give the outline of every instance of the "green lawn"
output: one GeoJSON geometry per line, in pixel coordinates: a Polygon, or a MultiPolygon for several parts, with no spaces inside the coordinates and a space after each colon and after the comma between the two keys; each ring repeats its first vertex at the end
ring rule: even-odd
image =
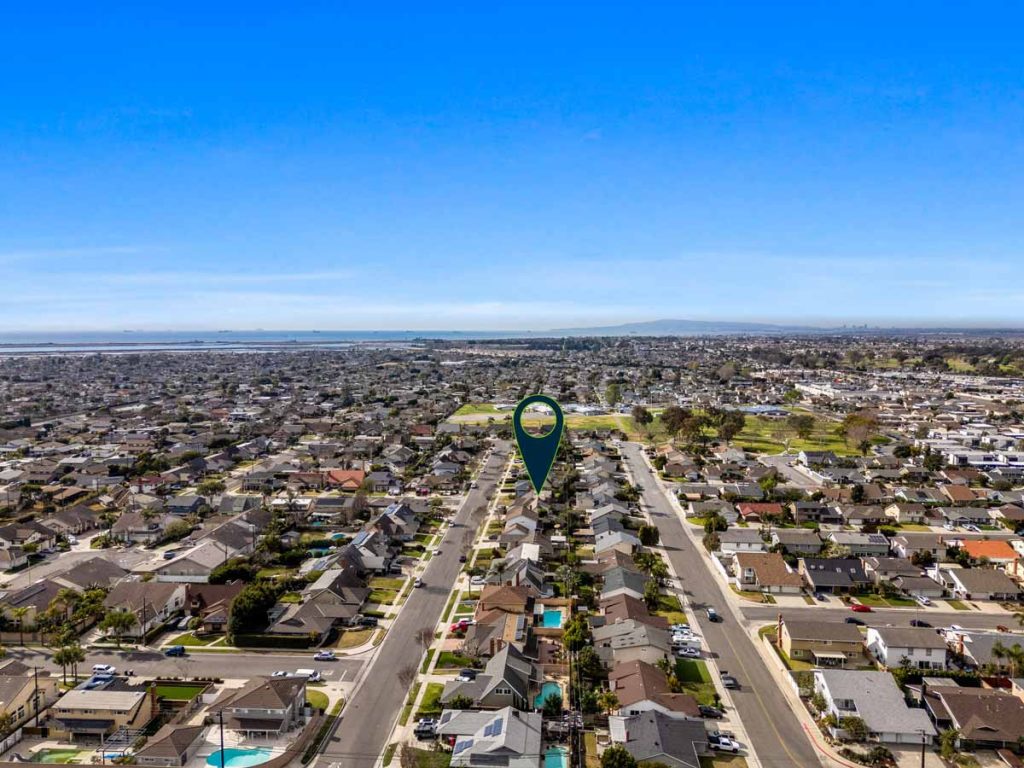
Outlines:
{"type": "Polygon", "coordinates": [[[326,710],[329,704],[329,700],[326,694],[319,691],[306,689],[306,701],[308,705],[314,708],[322,710],[326,710]]]}
{"type": "Polygon", "coordinates": [[[400,590],[404,585],[406,580],[403,578],[395,578],[377,577],[370,580],[368,585],[371,589],[394,590],[400,590]]]}
{"type": "Polygon", "coordinates": [[[486,415],[509,414],[509,411],[500,412],[493,403],[468,403],[462,405],[452,416],[486,415]]]}
{"type": "Polygon", "coordinates": [[[302,602],[302,597],[299,593],[295,592],[288,592],[283,595],[279,598],[279,602],[284,603],[289,603],[298,604],[302,602]]]}
{"type": "Polygon", "coordinates": [[[200,685],[158,685],[156,688],[156,693],[158,697],[173,701],[189,701],[196,697],[204,690],[206,686],[200,685]]]}
{"type": "Polygon", "coordinates": [[[787,429],[785,421],[759,416],[747,415],[744,428],[732,442],[736,445],[750,451],[766,453],[781,453],[785,448],[784,438],[790,437],[789,448],[791,453],[797,453],[803,450],[830,450],[839,455],[859,455],[856,447],[847,446],[844,440],[837,433],[839,423],[817,418],[814,431],[808,440],[799,439],[792,431],[787,429]]]}
{"type": "Polygon", "coordinates": [[[699,762],[700,768],[747,768],[748,764],[744,757],[738,755],[734,756],[715,755],[713,756],[703,756],[699,758],[699,762]]]}
{"type": "Polygon", "coordinates": [[[403,726],[407,724],[420,689],[421,683],[418,681],[412,685],[408,694],[406,702],[401,711],[399,719],[399,723],[403,726]]]}
{"type": "Polygon", "coordinates": [[[426,651],[426,653],[420,669],[421,674],[426,674],[430,666],[432,660],[435,653],[435,649],[431,648],[426,651]]]}
{"type": "Polygon", "coordinates": [[[470,657],[448,651],[442,651],[437,658],[435,669],[446,669],[472,667],[474,659],[470,657]]]}
{"type": "Polygon", "coordinates": [[[428,683],[416,714],[417,718],[425,717],[440,714],[442,707],[440,702],[440,698],[443,693],[444,685],[440,683],[428,683]]]}
{"type": "Polygon", "coordinates": [[[680,681],[687,683],[708,683],[712,682],[710,674],[704,661],[688,659],[677,659],[675,663],[675,672],[680,681]]]}
{"type": "Polygon", "coordinates": [[[358,647],[370,641],[374,631],[371,627],[364,629],[351,629],[343,631],[333,646],[337,649],[346,649],[358,647]]]}
{"type": "Polygon", "coordinates": [[[390,605],[397,599],[398,595],[397,591],[381,589],[373,589],[367,599],[371,603],[375,603],[383,605],[390,605]]]}
{"type": "Polygon", "coordinates": [[[216,641],[219,636],[213,636],[201,638],[196,636],[190,632],[186,632],[172,639],[167,645],[198,646],[205,646],[210,645],[216,641]]]}
{"type": "Polygon", "coordinates": [[[964,611],[968,611],[972,610],[970,606],[959,600],[951,599],[946,601],[949,606],[955,610],[964,611]]]}

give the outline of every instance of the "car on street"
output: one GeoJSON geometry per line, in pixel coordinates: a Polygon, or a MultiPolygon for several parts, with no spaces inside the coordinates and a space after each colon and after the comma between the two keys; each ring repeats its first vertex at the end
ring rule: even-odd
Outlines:
{"type": "Polygon", "coordinates": [[[855,617],[845,617],[845,623],[860,626],[865,626],[866,624],[864,621],[855,617]]]}
{"type": "Polygon", "coordinates": [[[929,622],[919,619],[910,619],[910,626],[913,627],[927,628],[931,628],[932,626],[929,622]]]}
{"type": "Polygon", "coordinates": [[[676,654],[678,657],[698,659],[701,658],[701,651],[692,647],[683,647],[676,650],[676,654]]]}
{"type": "Polygon", "coordinates": [[[418,577],[414,579],[414,585],[413,583],[414,588],[419,588],[423,586],[424,582],[422,578],[418,577]]]}
{"type": "Polygon", "coordinates": [[[272,673],[272,677],[285,677],[289,675],[289,672],[283,670],[279,670],[272,673]]]}
{"type": "Polygon", "coordinates": [[[722,684],[725,688],[734,690],[740,688],[737,678],[722,670],[720,677],[722,684]]]}
{"type": "Polygon", "coordinates": [[[720,719],[724,717],[724,712],[717,708],[707,705],[699,705],[699,712],[702,717],[708,719],[720,719]]]}
{"type": "Polygon", "coordinates": [[[714,622],[720,622],[722,619],[714,607],[708,607],[706,610],[706,614],[709,621],[714,622]]]}
{"type": "Polygon", "coordinates": [[[459,560],[460,563],[466,563],[467,561],[467,556],[463,554],[464,555],[460,555],[459,560]]]}
{"type": "Polygon", "coordinates": [[[184,657],[186,654],[184,645],[175,645],[170,647],[165,650],[165,656],[170,657],[184,657]]]}
{"type": "Polygon", "coordinates": [[[334,652],[329,650],[322,650],[313,655],[314,660],[319,661],[332,661],[336,660],[334,652]]]}
{"type": "Polygon", "coordinates": [[[113,666],[108,664],[97,664],[92,666],[92,674],[102,674],[111,675],[116,674],[117,669],[113,666]]]}
{"type": "Polygon", "coordinates": [[[872,612],[872,608],[870,606],[860,603],[856,603],[851,605],[851,610],[855,612],[861,613],[872,612]]]}

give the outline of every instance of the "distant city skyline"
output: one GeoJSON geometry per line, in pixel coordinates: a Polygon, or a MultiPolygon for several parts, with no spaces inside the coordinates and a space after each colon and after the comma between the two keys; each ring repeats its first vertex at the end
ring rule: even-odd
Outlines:
{"type": "Polygon", "coordinates": [[[0,130],[0,331],[288,329],[363,330],[550,330],[675,318],[813,325],[1021,327],[1024,259],[1024,51],[1017,40],[1024,9],[996,2],[959,8],[865,3],[847,9],[829,4],[646,5],[615,3],[422,8],[415,3],[347,10],[309,5],[287,7],[258,3],[101,11],[72,4],[11,9],[0,32],[0,59],[7,74],[0,130]]]}

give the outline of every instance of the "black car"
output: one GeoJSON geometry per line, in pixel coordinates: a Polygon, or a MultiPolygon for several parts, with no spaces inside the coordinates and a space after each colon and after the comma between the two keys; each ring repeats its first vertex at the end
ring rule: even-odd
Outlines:
{"type": "Polygon", "coordinates": [[[466,563],[467,561],[467,556],[465,555],[460,555],[459,560],[460,563],[466,563]]]}
{"type": "Polygon", "coordinates": [[[845,617],[845,623],[849,624],[853,624],[859,626],[865,626],[866,624],[865,622],[855,617],[845,617]]]}
{"type": "Polygon", "coordinates": [[[909,622],[912,627],[928,628],[932,628],[932,625],[926,621],[919,619],[913,619],[909,622]]]}
{"type": "Polygon", "coordinates": [[[374,627],[378,626],[379,621],[378,617],[372,616],[362,616],[358,622],[359,625],[365,627],[374,627]]]}
{"type": "Polygon", "coordinates": [[[724,712],[721,710],[711,706],[705,705],[699,705],[699,712],[701,717],[711,719],[720,719],[724,717],[724,712]]]}

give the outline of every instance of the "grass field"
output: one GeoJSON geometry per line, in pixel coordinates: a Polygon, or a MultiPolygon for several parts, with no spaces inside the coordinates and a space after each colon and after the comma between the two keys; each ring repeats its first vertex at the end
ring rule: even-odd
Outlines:
{"type": "Polygon", "coordinates": [[[685,693],[692,695],[700,704],[715,706],[717,702],[716,691],[705,663],[701,661],[686,659],[677,659],[675,669],[676,676],[681,682],[685,693]]]}
{"type": "Polygon", "coordinates": [[[448,669],[469,667],[473,667],[473,659],[450,651],[442,651],[437,658],[435,669],[448,669]]]}
{"type": "Polygon", "coordinates": [[[404,585],[406,580],[403,578],[397,578],[377,577],[372,579],[371,579],[368,586],[372,589],[400,590],[404,585]]]}
{"type": "Polygon", "coordinates": [[[360,646],[370,641],[374,631],[371,627],[366,629],[351,629],[343,631],[334,645],[335,649],[348,649],[360,646]]]}
{"type": "Polygon", "coordinates": [[[180,645],[188,647],[206,646],[214,643],[218,638],[218,636],[213,636],[206,638],[199,638],[190,632],[186,632],[174,638],[170,641],[169,645],[180,645]]]}
{"type": "Polygon", "coordinates": [[[659,601],[656,609],[653,613],[666,619],[671,624],[688,624],[687,618],[677,597],[669,595],[659,595],[659,601]]]}
{"type": "Polygon", "coordinates": [[[398,595],[397,591],[382,589],[373,589],[370,594],[367,600],[371,603],[375,603],[383,605],[389,605],[394,602],[398,595]]]}
{"type": "Polygon", "coordinates": [[[951,599],[946,601],[949,606],[955,610],[964,611],[968,611],[972,610],[970,606],[959,600],[951,599]]]}

